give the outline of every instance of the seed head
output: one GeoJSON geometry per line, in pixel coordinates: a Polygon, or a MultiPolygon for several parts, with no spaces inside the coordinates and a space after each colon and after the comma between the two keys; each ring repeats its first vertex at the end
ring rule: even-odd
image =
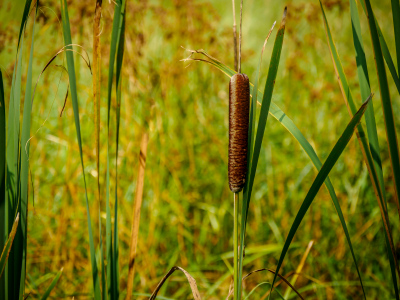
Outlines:
{"type": "Polygon", "coordinates": [[[238,73],[231,77],[229,85],[229,157],[228,168],[229,186],[232,192],[240,192],[244,186],[246,178],[247,158],[248,136],[249,116],[250,94],[249,79],[247,75],[238,73]]]}

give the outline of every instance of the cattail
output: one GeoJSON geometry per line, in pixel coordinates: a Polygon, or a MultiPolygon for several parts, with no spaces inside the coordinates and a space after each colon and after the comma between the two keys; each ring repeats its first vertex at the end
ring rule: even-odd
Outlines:
{"type": "Polygon", "coordinates": [[[229,157],[228,168],[229,186],[232,192],[236,193],[241,191],[245,183],[246,178],[247,160],[248,135],[249,117],[250,95],[249,79],[247,75],[238,73],[231,77],[229,85],[229,157]]]}

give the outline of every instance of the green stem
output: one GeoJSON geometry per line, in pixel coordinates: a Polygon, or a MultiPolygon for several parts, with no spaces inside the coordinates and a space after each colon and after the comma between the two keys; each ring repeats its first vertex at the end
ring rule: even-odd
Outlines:
{"type": "Polygon", "coordinates": [[[237,300],[241,298],[239,292],[239,284],[238,273],[239,275],[238,268],[238,261],[239,263],[238,256],[238,228],[239,210],[238,206],[239,202],[239,195],[238,193],[234,193],[234,231],[233,235],[234,247],[234,299],[237,300]]]}

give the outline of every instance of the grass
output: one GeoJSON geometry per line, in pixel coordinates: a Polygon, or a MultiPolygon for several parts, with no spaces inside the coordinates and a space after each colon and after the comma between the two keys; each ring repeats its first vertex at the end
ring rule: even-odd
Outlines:
{"type": "MultiPolygon", "coordinates": [[[[60,49],[71,42],[82,45],[92,58],[94,1],[85,1],[78,5],[68,3],[69,21],[59,24],[60,3],[52,1],[42,2],[36,18],[33,59],[30,53],[34,10],[30,16],[25,34],[19,29],[23,12],[13,1],[5,1],[0,7],[0,38],[7,41],[0,50],[0,63],[3,75],[7,121],[18,125],[7,129],[18,131],[21,125],[21,134],[8,132],[7,136],[17,137],[8,149],[7,160],[17,157],[27,137],[33,136],[29,144],[29,176],[25,165],[23,173],[27,208],[27,273],[25,290],[33,298],[39,298],[45,294],[55,275],[63,267],[63,272],[50,296],[87,298],[105,288],[109,295],[125,297],[133,210],[136,190],[140,138],[145,131],[149,133],[146,170],[133,289],[139,299],[148,298],[167,271],[178,265],[187,270],[196,280],[202,299],[220,299],[227,295],[231,277],[231,244],[232,203],[227,183],[227,77],[206,65],[194,63],[189,67],[178,61],[188,55],[180,46],[204,50],[233,67],[232,39],[230,3],[216,2],[211,5],[201,2],[186,3],[151,2],[147,5],[126,1],[126,23],[115,21],[118,14],[114,3],[102,2],[101,67],[97,69],[101,79],[99,153],[100,169],[97,165],[92,74],[80,57],[70,52],[56,58],[53,64],[68,66],[69,76],[59,68],[49,68],[40,79],[32,106],[30,133],[26,133],[25,107],[29,104],[29,81],[35,83],[46,62],[60,49]],[[104,253],[107,264],[102,264],[99,228],[104,229],[104,253]],[[68,87],[68,77],[71,85],[63,115],[59,117],[68,87]],[[10,95],[21,101],[20,105],[10,106],[10,95]],[[17,110],[15,120],[7,110],[11,107],[17,110]],[[17,57],[18,36],[23,37],[17,57]],[[94,233],[91,239],[88,233],[89,225],[94,233]],[[118,38],[122,32],[124,27],[125,39],[118,38]],[[70,40],[65,29],[70,26],[70,40]],[[16,73],[12,75],[17,56],[16,73]],[[104,282],[103,267],[108,281],[104,282]]],[[[280,64],[272,97],[270,113],[279,121],[269,119],[261,145],[246,228],[246,255],[243,261],[243,275],[255,269],[275,268],[287,234],[307,192],[317,175],[312,165],[319,169],[351,118],[341,100],[342,94],[336,79],[319,4],[309,1],[268,4],[267,10],[263,1],[244,1],[242,69],[253,81],[257,76],[262,42],[274,20],[279,21],[285,4],[289,9],[280,64]],[[286,130],[303,142],[302,147],[286,130]],[[270,20],[264,26],[255,20],[270,20]]],[[[362,297],[363,292],[353,262],[356,258],[368,300],[395,297],[379,207],[360,146],[353,138],[330,173],[329,192],[321,188],[299,227],[282,267],[284,275],[298,267],[310,241],[315,240],[295,286],[304,297],[344,299],[362,297]],[[344,219],[354,252],[353,257],[343,232],[344,219]],[[342,211],[341,219],[330,201],[335,198],[342,211]]],[[[375,118],[382,168],[376,182],[384,186],[394,244],[399,240],[395,185],[391,179],[394,142],[386,144],[386,129],[398,130],[395,117],[393,126],[387,123],[389,113],[383,114],[379,86],[384,78],[376,72],[373,58],[383,33],[388,51],[382,46],[380,65],[384,64],[390,52],[394,67],[397,62],[393,26],[387,13],[392,6],[373,2],[372,7],[380,26],[370,32],[375,36],[373,45],[368,34],[370,25],[359,5],[358,9],[370,89],[375,93],[372,113],[375,118]]],[[[355,12],[345,0],[334,4],[322,2],[349,88],[358,108],[367,93],[357,68],[351,19],[355,12]]],[[[242,299],[261,299],[269,292],[274,274],[255,273],[244,282],[242,299]]],[[[175,274],[158,292],[163,298],[182,299],[192,294],[183,273],[175,274]]],[[[399,111],[396,82],[388,74],[386,81],[393,115],[399,111]]],[[[268,42],[259,81],[264,86],[273,46],[268,42]]],[[[284,295],[285,283],[277,289],[284,295]]],[[[368,142],[371,131],[367,120],[368,142]]],[[[15,218],[9,218],[9,228],[15,218]]]]}

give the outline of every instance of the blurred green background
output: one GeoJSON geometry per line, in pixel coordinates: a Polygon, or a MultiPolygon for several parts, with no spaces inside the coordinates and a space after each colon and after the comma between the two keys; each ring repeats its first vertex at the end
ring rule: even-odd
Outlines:
{"type": "MultiPolygon", "coordinates": [[[[195,278],[204,299],[224,299],[228,293],[232,268],[233,197],[228,187],[227,171],[228,149],[228,77],[208,64],[181,62],[190,54],[184,49],[202,49],[233,68],[232,5],[231,0],[207,1],[194,0],[150,1],[127,0],[126,29],[118,171],[118,187],[112,184],[111,191],[119,194],[119,220],[121,297],[125,295],[131,227],[137,176],[140,138],[145,131],[150,133],[134,288],[138,300],[147,298],[165,273],[174,265],[182,266],[195,278]]],[[[33,300],[44,291],[55,272],[64,267],[64,272],[52,296],[58,298],[91,299],[92,288],[83,180],[71,102],[68,97],[61,118],[69,77],[59,68],[50,68],[40,77],[33,104],[30,156],[31,183],[28,222],[27,290],[33,300]]],[[[279,1],[244,0],[242,71],[254,80],[260,52],[266,36],[274,20],[279,25],[284,7],[288,6],[285,39],[273,100],[296,124],[324,161],[350,119],[338,85],[325,35],[319,2],[314,0],[279,1]]],[[[285,237],[317,172],[299,145],[276,120],[269,117],[254,186],[247,229],[245,274],[260,268],[275,268],[285,237]]],[[[354,265],[341,225],[326,189],[322,188],[302,223],[284,263],[283,275],[296,269],[310,241],[314,242],[296,285],[307,299],[362,299],[362,292],[354,265]]],[[[358,143],[354,137],[330,174],[346,219],[369,299],[387,299],[393,296],[380,213],[358,143]]],[[[95,160],[94,117],[91,72],[83,60],[75,54],[84,153],[93,227],[98,241],[98,217],[95,197],[97,176],[102,184],[102,221],[105,226],[105,202],[107,91],[108,60],[114,2],[104,0],[102,20],[101,171],[97,174],[95,160]]],[[[35,36],[33,79],[35,83],[45,65],[63,45],[59,1],[43,0],[40,5],[35,36]]],[[[357,104],[361,105],[354,55],[348,0],[323,1],[336,45],[357,104]]],[[[2,0],[0,7],[0,66],[3,72],[7,106],[9,97],[18,34],[24,1],[2,0]]],[[[396,215],[390,168],[374,62],[366,17],[359,7],[379,133],[394,241],[399,240],[399,221],[396,215]]],[[[73,43],[80,44],[92,60],[94,0],[68,1],[73,43]]],[[[371,1],[390,49],[394,53],[393,27],[389,0],[371,1]]],[[[159,292],[166,299],[191,299],[190,289],[183,274],[176,274],[159,292]]],[[[276,28],[267,46],[261,70],[260,89],[264,87],[276,28]]],[[[258,273],[244,281],[247,294],[259,283],[272,280],[271,274],[258,273]]],[[[400,115],[399,97],[389,76],[395,118],[400,115]]],[[[262,299],[268,290],[267,286],[259,286],[249,299],[262,299]]],[[[29,47],[24,47],[23,73],[26,74],[29,47]]],[[[64,57],[60,55],[52,65],[66,65],[64,57]]],[[[27,35],[31,34],[32,16],[27,27],[27,35]]],[[[115,125],[113,121],[112,136],[115,140],[115,125]]],[[[115,98],[111,111],[115,116],[115,98]]],[[[284,283],[278,289],[285,291],[284,283]]]]}

